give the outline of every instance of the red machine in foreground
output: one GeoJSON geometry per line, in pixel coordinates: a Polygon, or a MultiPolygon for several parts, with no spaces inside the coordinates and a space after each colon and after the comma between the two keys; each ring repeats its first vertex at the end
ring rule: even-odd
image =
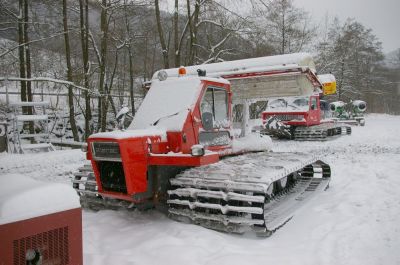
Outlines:
{"type": "Polygon", "coordinates": [[[80,193],[82,205],[93,208],[112,207],[134,207],[141,208],[156,207],[168,211],[168,215],[176,220],[195,223],[209,228],[223,231],[241,233],[251,229],[259,235],[269,235],[292,217],[295,210],[314,194],[325,189],[328,185],[330,178],[330,167],[310,154],[292,153],[272,153],[267,151],[271,142],[269,137],[258,134],[251,134],[237,139],[232,130],[232,95],[229,82],[222,78],[192,77],[181,77],[171,78],[165,73],[160,75],[160,80],[154,80],[131,125],[126,130],[93,134],[88,141],[87,157],[92,165],[83,167],[75,176],[73,187],[80,193]]]}
{"type": "Polygon", "coordinates": [[[0,265],[29,265],[44,264],[77,265],[83,265],[82,240],[82,221],[81,210],[78,197],[72,188],[65,184],[39,182],[25,176],[11,174],[0,177],[0,265]]]}

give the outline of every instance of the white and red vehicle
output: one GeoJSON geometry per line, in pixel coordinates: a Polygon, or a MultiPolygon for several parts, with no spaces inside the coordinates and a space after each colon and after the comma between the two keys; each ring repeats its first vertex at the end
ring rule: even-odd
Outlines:
{"type": "Polygon", "coordinates": [[[275,98],[269,100],[266,110],[262,114],[262,119],[265,126],[265,132],[270,135],[280,138],[300,140],[325,140],[330,137],[345,134],[351,134],[351,127],[341,123],[338,123],[331,119],[324,119],[324,112],[329,111],[321,108],[323,105],[318,94],[310,96],[275,98]]]}
{"type": "Polygon", "coordinates": [[[347,134],[351,134],[351,127],[337,121],[332,118],[332,114],[330,106],[328,102],[321,99],[325,95],[336,94],[336,82],[335,77],[331,74],[315,75],[315,70],[308,68],[310,72],[306,73],[312,78],[309,78],[316,91],[310,95],[305,95],[294,97],[271,98],[268,103],[266,110],[262,114],[262,119],[265,126],[265,132],[270,135],[280,138],[300,140],[326,140],[334,136],[347,134]]]}
{"type": "Polygon", "coordinates": [[[234,134],[232,116],[232,99],[235,93],[231,91],[230,82],[225,79],[193,76],[169,77],[164,72],[159,80],[153,80],[151,87],[135,116],[131,125],[125,130],[94,134],[88,139],[87,158],[91,161],[91,165],[83,167],[75,176],[73,184],[81,198],[82,205],[89,207],[132,207],[143,208],[154,207],[166,210],[169,216],[177,220],[192,222],[209,228],[223,231],[241,233],[251,229],[260,235],[267,236],[288,221],[302,203],[327,187],[330,179],[330,166],[310,154],[268,152],[271,141],[269,137],[254,133],[241,137],[234,134]]]}
{"type": "MultiPolygon", "coordinates": [[[[331,136],[351,133],[351,127],[338,123],[331,119],[325,119],[326,114],[330,112],[328,106],[320,103],[320,98],[326,90],[333,94],[337,86],[333,75],[316,75],[315,65],[311,56],[306,53],[298,53],[249,59],[186,67],[187,75],[196,76],[199,71],[213,77],[221,77],[230,81],[233,94],[233,117],[241,116],[233,121],[240,121],[234,124],[235,129],[240,127],[242,136],[254,128],[248,124],[261,125],[260,119],[261,117],[263,126],[257,126],[257,130],[261,130],[265,133],[280,138],[303,140],[324,140],[331,136]],[[259,109],[258,113],[250,113],[252,109],[259,109]],[[286,105],[293,100],[295,105],[286,105]],[[243,112],[238,115],[238,108],[243,112]],[[327,107],[321,110],[321,105],[327,107]]],[[[170,77],[178,77],[180,71],[176,68],[156,72],[153,76],[153,80],[163,73],[170,77]]]]}

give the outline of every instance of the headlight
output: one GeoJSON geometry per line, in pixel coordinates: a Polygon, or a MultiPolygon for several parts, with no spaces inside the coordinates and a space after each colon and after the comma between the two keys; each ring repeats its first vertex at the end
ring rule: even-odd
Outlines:
{"type": "Polygon", "coordinates": [[[88,147],[87,143],[83,143],[81,146],[81,151],[86,153],[88,151],[88,147]]]}
{"type": "Polygon", "coordinates": [[[193,145],[191,148],[191,155],[194,156],[202,156],[206,153],[205,152],[203,145],[193,145]]]}

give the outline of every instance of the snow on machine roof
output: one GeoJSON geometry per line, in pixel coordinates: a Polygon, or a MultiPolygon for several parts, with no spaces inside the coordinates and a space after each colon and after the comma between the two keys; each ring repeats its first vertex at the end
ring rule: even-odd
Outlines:
{"type": "MultiPolygon", "coordinates": [[[[198,75],[197,70],[199,69],[206,70],[207,76],[214,77],[219,77],[227,75],[260,71],[264,71],[284,69],[296,67],[307,67],[315,72],[315,64],[310,54],[306,53],[296,53],[290,54],[263,57],[246,59],[216,63],[191,66],[185,67],[187,75],[196,76],[198,75]]],[[[168,75],[168,77],[179,77],[178,68],[172,68],[156,71],[153,76],[151,81],[158,80],[158,75],[160,71],[165,71],[168,75]]]]}
{"type": "Polygon", "coordinates": [[[319,80],[322,84],[326,83],[335,82],[336,80],[334,75],[332,74],[322,74],[317,76],[319,80]]]}
{"type": "Polygon", "coordinates": [[[0,225],[54,213],[71,209],[80,208],[79,198],[75,190],[70,185],[58,183],[47,183],[40,181],[38,181],[26,176],[17,174],[7,174],[0,177],[0,225]]]}
{"type": "MultiPolygon", "coordinates": [[[[186,76],[198,76],[198,70],[205,71],[206,76],[211,77],[222,77],[231,81],[231,90],[233,93],[233,102],[236,104],[246,100],[254,101],[255,100],[264,100],[270,97],[310,95],[317,91],[321,85],[315,75],[315,65],[311,55],[304,53],[291,54],[263,57],[224,62],[209,64],[184,67],[186,76]]],[[[158,71],[154,73],[152,82],[157,81],[161,77],[176,80],[179,76],[180,68],[172,68],[158,71]]]]}

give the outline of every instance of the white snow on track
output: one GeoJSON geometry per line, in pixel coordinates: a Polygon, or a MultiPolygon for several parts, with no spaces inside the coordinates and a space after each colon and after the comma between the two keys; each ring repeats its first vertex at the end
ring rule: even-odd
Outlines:
{"type": "MultiPolygon", "coordinates": [[[[172,264],[176,265],[201,264],[214,265],[233,264],[333,264],[361,264],[365,265],[392,264],[400,264],[400,117],[387,115],[368,115],[366,119],[366,127],[353,127],[352,135],[325,142],[275,142],[274,151],[295,151],[312,152],[325,157],[332,169],[332,181],[328,190],[309,202],[297,212],[294,218],[269,238],[257,238],[251,235],[234,235],[217,232],[193,225],[180,223],[168,219],[165,215],[154,210],[144,212],[134,211],[83,211],[84,255],[84,264],[172,264]]],[[[84,156],[76,150],[33,155],[8,155],[0,154],[0,177],[4,173],[24,173],[35,178],[58,182],[68,182],[72,171],[83,163],[84,156]]]]}

